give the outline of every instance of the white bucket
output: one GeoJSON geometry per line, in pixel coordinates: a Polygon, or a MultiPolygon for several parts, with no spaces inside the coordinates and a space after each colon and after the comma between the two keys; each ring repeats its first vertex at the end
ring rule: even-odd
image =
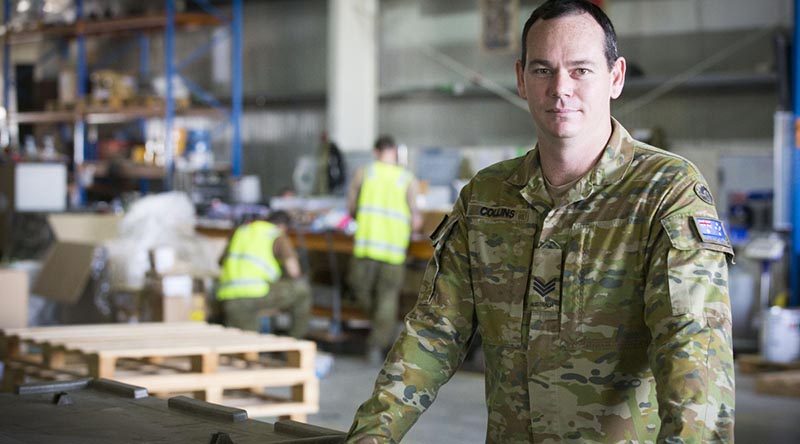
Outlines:
{"type": "Polygon", "coordinates": [[[768,310],[763,312],[763,320],[761,334],[761,352],[762,356],[766,361],[775,362],[788,362],[800,359],[800,309],[788,309],[777,307],[772,307],[768,310]]]}

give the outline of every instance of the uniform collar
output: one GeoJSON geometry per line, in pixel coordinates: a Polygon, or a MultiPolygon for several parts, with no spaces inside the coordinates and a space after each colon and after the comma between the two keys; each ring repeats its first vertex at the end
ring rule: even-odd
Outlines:
{"type": "MultiPolygon", "coordinates": [[[[612,117],[612,134],[598,162],[585,176],[575,183],[566,196],[566,202],[573,203],[587,198],[595,192],[606,186],[617,182],[623,178],[633,158],[633,139],[624,127],[612,117]]],[[[535,148],[530,150],[520,164],[505,181],[510,184],[522,188],[520,192],[525,199],[535,207],[543,206],[549,208],[553,208],[553,202],[547,191],[541,169],[537,144],[535,148]]]]}

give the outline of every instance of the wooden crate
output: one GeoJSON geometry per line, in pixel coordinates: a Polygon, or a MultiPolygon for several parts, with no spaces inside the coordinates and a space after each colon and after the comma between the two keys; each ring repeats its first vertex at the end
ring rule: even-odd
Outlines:
{"type": "Polygon", "coordinates": [[[800,361],[797,361],[785,363],[766,361],[760,355],[750,354],[744,354],[736,357],[736,362],[738,365],[738,371],[743,374],[750,374],[790,370],[800,369],[800,361]]]}
{"type": "Polygon", "coordinates": [[[245,408],[250,416],[275,416],[304,421],[307,414],[318,411],[319,387],[314,368],[316,346],[313,342],[272,335],[264,335],[216,325],[189,322],[181,323],[106,324],[8,329],[0,331],[0,340],[5,367],[4,388],[29,380],[55,380],[79,377],[106,378],[144,387],[156,395],[192,393],[197,399],[245,408]],[[282,387],[284,397],[268,393],[282,387]]]}

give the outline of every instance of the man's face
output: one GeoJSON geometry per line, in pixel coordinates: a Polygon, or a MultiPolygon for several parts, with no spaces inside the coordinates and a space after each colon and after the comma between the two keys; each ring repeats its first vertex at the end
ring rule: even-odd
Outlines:
{"type": "Polygon", "coordinates": [[[553,143],[588,137],[610,123],[610,100],[620,95],[624,83],[625,59],[619,58],[610,71],[604,53],[605,35],[599,24],[587,13],[576,15],[568,15],[553,19],[536,21],[531,27],[527,36],[527,59],[524,66],[518,61],[516,65],[518,95],[527,100],[540,139],[553,143]]]}

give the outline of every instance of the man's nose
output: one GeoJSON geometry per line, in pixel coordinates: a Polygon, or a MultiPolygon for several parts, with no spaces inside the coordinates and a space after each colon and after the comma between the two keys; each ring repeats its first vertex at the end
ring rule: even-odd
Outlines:
{"type": "Polygon", "coordinates": [[[553,76],[551,81],[550,92],[553,97],[571,96],[574,89],[574,80],[570,77],[569,73],[563,70],[558,70],[553,76]]]}

